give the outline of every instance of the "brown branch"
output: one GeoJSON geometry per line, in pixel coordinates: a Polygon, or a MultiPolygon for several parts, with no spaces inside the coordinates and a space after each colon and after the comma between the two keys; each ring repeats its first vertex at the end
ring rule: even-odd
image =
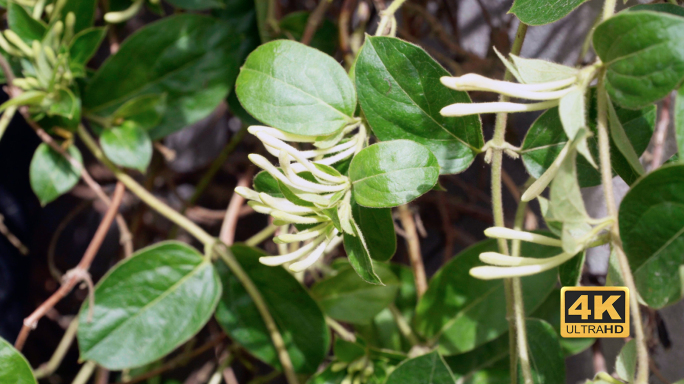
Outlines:
{"type": "MultiPolygon", "coordinates": [[[[144,381],[148,379],[159,375],[164,372],[174,369],[189,362],[189,361],[214,347],[220,343],[226,338],[225,334],[221,333],[220,335],[189,353],[179,355],[170,360],[162,366],[135,377],[125,382],[125,384],[133,384],[144,381]]],[[[116,384],[124,384],[122,381],[116,384]]]]}
{"type": "Polygon", "coordinates": [[[319,4],[316,7],[309,17],[303,34],[301,40],[302,44],[309,45],[313,38],[319,26],[323,20],[326,12],[329,7],[332,3],[332,0],[320,0],[319,4]]]}
{"type": "Polygon", "coordinates": [[[54,293],[30,315],[24,319],[24,324],[15,343],[15,348],[21,350],[31,330],[36,327],[38,321],[76,286],[79,282],[84,281],[88,282],[90,279],[88,270],[102,243],[115,217],[124,195],[125,189],[124,185],[118,182],[113,195],[112,203],[109,207],[81,260],[76,267],[68,272],[65,276],[65,280],[59,289],[54,293]]]}
{"type": "Polygon", "coordinates": [[[663,101],[654,137],[654,146],[650,169],[651,171],[657,169],[661,164],[664,150],[664,146],[670,121],[670,107],[672,94],[670,94],[662,100],[663,101]]]}
{"type": "Polygon", "coordinates": [[[427,281],[421,253],[419,238],[417,233],[413,215],[411,211],[407,205],[400,205],[398,208],[401,222],[406,235],[405,237],[407,245],[410,262],[413,271],[416,288],[416,292],[419,299],[427,289],[427,281]]]}
{"type": "MultiPolygon", "coordinates": [[[[241,209],[245,199],[237,193],[233,193],[228,207],[225,216],[220,232],[219,239],[225,244],[229,246],[233,244],[238,220],[241,209]]],[[[249,187],[252,177],[252,173],[251,169],[240,177],[237,184],[238,187],[249,187]]]]}

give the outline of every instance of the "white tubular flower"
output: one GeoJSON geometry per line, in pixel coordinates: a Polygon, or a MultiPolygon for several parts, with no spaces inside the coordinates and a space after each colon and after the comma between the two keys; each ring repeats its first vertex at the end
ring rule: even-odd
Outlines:
{"type": "Polygon", "coordinates": [[[258,195],[262,203],[272,208],[280,210],[285,212],[297,214],[308,214],[315,213],[319,210],[309,207],[299,206],[293,203],[286,199],[282,198],[276,198],[269,195],[265,193],[261,193],[258,195]]]}
{"type": "Polygon", "coordinates": [[[265,126],[255,126],[257,125],[248,127],[248,132],[255,136],[259,133],[265,133],[270,136],[286,141],[295,142],[312,143],[316,141],[316,136],[306,136],[288,133],[277,129],[265,126]]]}
{"type": "Polygon", "coordinates": [[[278,244],[284,244],[296,242],[301,242],[309,240],[317,237],[325,233],[330,223],[325,222],[317,226],[294,234],[283,234],[278,236],[274,238],[274,242],[278,244]]]}
{"type": "Polygon", "coordinates": [[[284,223],[293,224],[314,224],[326,221],[330,221],[330,218],[322,216],[301,216],[293,214],[278,210],[272,210],[269,214],[275,219],[280,221],[284,223]]]}
{"type": "Polygon", "coordinates": [[[297,260],[310,252],[323,241],[325,240],[325,236],[320,236],[312,242],[305,245],[301,248],[291,253],[277,256],[267,256],[259,258],[260,263],[270,266],[275,266],[280,265],[297,260]]]}
{"type": "Polygon", "coordinates": [[[456,103],[442,108],[440,112],[443,116],[452,117],[466,116],[468,115],[488,113],[498,113],[503,112],[507,113],[535,111],[548,109],[559,105],[559,99],[535,103],[526,104],[522,103],[502,102],[468,103],[456,103]]]}
{"type": "Polygon", "coordinates": [[[475,267],[470,270],[470,275],[476,278],[487,280],[516,277],[528,276],[546,271],[560,265],[575,256],[574,254],[562,253],[554,257],[543,259],[513,257],[492,252],[487,252],[480,255],[481,260],[501,265],[509,265],[504,267],[496,266],[481,266],[475,267]]]}
{"type": "Polygon", "coordinates": [[[476,74],[467,74],[460,77],[442,77],[440,80],[443,85],[456,90],[465,91],[487,91],[494,92],[513,97],[534,100],[544,100],[559,99],[576,88],[570,87],[553,91],[552,90],[568,86],[572,84],[576,81],[576,77],[572,77],[562,80],[549,83],[533,84],[521,84],[504,81],[493,80],[476,74]]]}
{"type": "Polygon", "coordinates": [[[294,272],[300,272],[304,270],[314,264],[324,253],[329,243],[331,242],[332,238],[337,237],[338,231],[334,228],[331,238],[326,238],[326,240],[321,242],[308,256],[302,260],[292,264],[289,268],[294,272]]]}
{"type": "Polygon", "coordinates": [[[503,227],[492,227],[485,229],[484,233],[487,237],[512,240],[518,240],[545,245],[558,247],[562,247],[562,242],[561,240],[534,233],[510,229],[503,227]]]}

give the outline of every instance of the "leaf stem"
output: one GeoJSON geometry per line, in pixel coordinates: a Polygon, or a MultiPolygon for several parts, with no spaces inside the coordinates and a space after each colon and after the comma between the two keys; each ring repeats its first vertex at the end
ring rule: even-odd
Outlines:
{"type": "Polygon", "coordinates": [[[158,199],[132,178],[117,167],[107,159],[83,125],[78,126],[78,135],[96,158],[111,170],[120,182],[124,184],[127,188],[149,206],[174,223],[185,230],[205,245],[218,245],[213,248],[221,257],[245,288],[257,307],[269,332],[283,369],[285,375],[289,384],[297,384],[298,381],[281,335],[263,297],[258,289],[228,249],[216,239],[196,224],[158,199]]]}
{"type": "Polygon", "coordinates": [[[648,353],[639,306],[637,290],[628,260],[623,250],[619,232],[618,213],[613,190],[613,178],[610,154],[610,142],[607,123],[608,117],[608,98],[604,87],[605,67],[599,75],[597,102],[598,118],[597,124],[600,166],[602,182],[608,215],[614,220],[610,233],[611,237],[611,246],[616,252],[618,262],[625,284],[630,291],[630,310],[635,332],[635,336],[637,348],[637,363],[636,384],[647,384],[649,373],[649,360],[648,353]]]}
{"type": "Polygon", "coordinates": [[[356,337],[353,333],[348,330],[341,324],[335,320],[325,315],[325,321],[328,326],[339,335],[339,337],[346,341],[351,342],[356,342],[356,337]]]}
{"type": "MultiPolygon", "coordinates": [[[[511,383],[517,382],[517,362],[515,357],[519,354],[524,384],[533,384],[529,358],[522,358],[527,356],[527,346],[526,331],[524,325],[524,306],[521,292],[516,292],[514,281],[507,278],[504,282],[507,304],[507,318],[509,322],[510,351],[511,359],[511,383]],[[522,313],[523,318],[522,327],[517,327],[516,315],[522,313]]],[[[502,172],[503,150],[505,142],[505,135],[507,120],[507,113],[498,113],[496,117],[494,135],[492,139],[491,187],[492,191],[492,204],[494,220],[494,225],[498,227],[505,227],[502,193],[502,172]]],[[[520,22],[511,50],[512,54],[520,54],[527,30],[527,25],[520,22]]],[[[508,254],[508,245],[506,239],[498,239],[499,252],[503,254],[508,254]]],[[[504,81],[510,81],[514,75],[507,69],[504,76],[504,81]]],[[[508,96],[500,95],[500,102],[508,101],[508,96]]]]}

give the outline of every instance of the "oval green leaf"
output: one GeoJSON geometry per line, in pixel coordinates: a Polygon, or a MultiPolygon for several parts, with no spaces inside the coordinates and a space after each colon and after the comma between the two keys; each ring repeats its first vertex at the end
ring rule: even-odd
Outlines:
{"type": "MultiPolygon", "coordinates": [[[[430,281],[428,289],[418,303],[414,322],[416,331],[428,340],[439,341],[438,351],[446,355],[463,353],[474,349],[481,345],[498,337],[508,330],[503,280],[480,280],[470,276],[469,271],[472,267],[483,265],[479,259],[479,253],[498,250],[496,240],[486,240],[468,248],[455,256],[435,274],[430,281]]],[[[530,313],[544,301],[557,282],[557,268],[543,273],[522,278],[522,283],[526,312],[530,313]]],[[[560,253],[560,248],[523,243],[521,255],[526,256],[544,258],[560,253]]]]}
{"type": "Polygon", "coordinates": [[[31,367],[28,362],[21,353],[14,348],[11,344],[0,337],[0,383],[23,384],[36,384],[37,382],[34,376],[31,367]]]}
{"type": "Polygon", "coordinates": [[[75,35],[69,46],[70,65],[70,69],[80,76],[85,76],[85,66],[96,52],[105,36],[107,29],[103,27],[96,28],[89,28],[82,31],[75,35]]]}
{"type": "Polygon", "coordinates": [[[369,208],[358,205],[354,200],[352,206],[353,217],[364,236],[370,256],[373,260],[380,261],[389,261],[396,252],[397,242],[391,209],[385,208],[369,208]]]}
{"type": "MultiPolygon", "coordinates": [[[[547,384],[566,384],[565,371],[565,360],[561,348],[558,336],[552,326],[543,320],[535,319],[527,319],[526,323],[530,363],[532,370],[532,375],[534,383],[547,384]]],[[[520,370],[518,368],[519,378],[518,382],[523,382],[520,370]]]]}
{"type": "Polygon", "coordinates": [[[356,85],[359,95],[359,103],[363,112],[375,135],[382,141],[401,139],[409,139],[424,145],[437,157],[443,174],[459,173],[468,168],[484,143],[479,117],[475,115],[455,118],[441,116],[440,111],[445,106],[456,103],[471,103],[468,93],[449,89],[441,84],[440,77],[451,75],[420,47],[392,37],[369,37],[366,41],[357,60],[355,68],[356,85]]]}
{"type": "Polygon", "coordinates": [[[329,135],[354,122],[353,114],[356,106],[356,94],[353,85],[343,68],[331,57],[315,49],[294,41],[279,40],[262,45],[252,52],[241,69],[236,85],[237,95],[243,107],[255,118],[269,125],[287,132],[303,135],[316,136],[329,135]]]}
{"type": "Polygon", "coordinates": [[[46,32],[47,28],[45,24],[35,19],[26,11],[24,7],[15,2],[10,2],[8,5],[8,22],[9,28],[19,36],[23,40],[31,46],[32,41],[36,40],[41,41],[46,32]]]}
{"type": "Polygon", "coordinates": [[[684,34],[684,17],[658,12],[642,11],[620,13],[597,25],[593,35],[593,43],[596,53],[607,67],[606,74],[606,88],[613,101],[626,108],[640,108],[661,99],[678,86],[684,78],[684,47],[681,43],[681,38],[684,34]]]}
{"type": "Polygon", "coordinates": [[[385,285],[378,285],[370,284],[360,278],[352,268],[346,267],[339,271],[336,275],[321,281],[312,287],[311,294],[327,315],[336,320],[352,323],[364,324],[370,322],[374,316],[393,302],[397,294],[400,284],[399,280],[385,264],[375,263],[375,271],[385,285]]]}
{"type": "Polygon", "coordinates": [[[196,250],[183,243],[169,241],[156,244],[138,251],[132,257],[121,262],[98,283],[95,290],[95,303],[92,313],[92,321],[89,321],[89,303],[85,302],[79,314],[78,342],[82,360],[92,360],[112,371],[142,366],[163,357],[197,333],[211,317],[221,296],[221,282],[213,266],[196,250]]]}
{"type": "Polygon", "coordinates": [[[563,18],[588,0],[572,0],[560,2],[552,0],[515,0],[509,12],[514,14],[524,23],[529,25],[536,26],[552,23],[563,18]]]}
{"type": "MultiPolygon", "coordinates": [[[[259,289],[281,333],[296,372],[301,373],[314,373],[325,357],[330,343],[329,333],[321,310],[302,285],[289,273],[284,268],[270,267],[260,264],[258,258],[266,255],[260,250],[242,245],[234,245],[230,249],[245,271],[259,289]]],[[[254,302],[240,283],[223,262],[217,262],[216,266],[224,288],[222,296],[216,311],[216,319],[224,330],[237,342],[261,360],[279,369],[280,363],[268,331],[254,302]]]]}
{"type": "Polygon", "coordinates": [[[196,14],[183,14],[169,17],[143,27],[124,41],[117,53],[109,58],[95,74],[85,91],[83,102],[88,113],[104,118],[108,117],[125,102],[137,96],[148,94],[167,94],[167,109],[161,123],[149,132],[151,139],[156,140],[208,116],[228,94],[236,78],[244,47],[240,36],[217,19],[196,14]]]}
{"type": "Polygon", "coordinates": [[[684,164],[666,166],[654,171],[638,181],[627,194],[621,203],[619,211],[620,236],[634,276],[638,292],[646,303],[653,308],[660,308],[678,301],[682,296],[682,283],[679,269],[684,262],[684,164]]]}
{"type": "Polygon", "coordinates": [[[395,140],[375,144],[363,149],[353,158],[349,170],[349,177],[352,183],[352,189],[354,198],[359,205],[374,208],[384,208],[396,206],[410,202],[431,189],[436,183],[439,176],[440,167],[437,159],[428,148],[418,143],[408,140],[395,140]]]}
{"type": "Polygon", "coordinates": [[[152,143],[147,133],[135,123],[130,121],[126,121],[120,126],[104,130],[100,138],[102,149],[106,156],[114,163],[121,166],[136,169],[143,173],[145,172],[151,160],[153,148],[152,143]]]}
{"type": "MultiPolygon", "coordinates": [[[[45,205],[72,189],[79,182],[81,170],[73,165],[61,154],[51,148],[46,143],[41,143],[36,150],[31,161],[29,171],[29,175],[31,187],[42,205],[45,205]]],[[[73,145],[66,150],[72,158],[82,165],[82,158],[79,150],[73,145]]]]}

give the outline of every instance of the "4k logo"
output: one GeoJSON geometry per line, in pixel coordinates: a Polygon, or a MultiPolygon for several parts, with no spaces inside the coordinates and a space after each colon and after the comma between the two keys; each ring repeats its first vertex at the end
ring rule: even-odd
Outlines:
{"type": "Polygon", "coordinates": [[[562,287],[561,292],[561,336],[567,338],[591,337],[598,338],[624,338],[629,336],[629,291],[627,287],[562,287]]]}

